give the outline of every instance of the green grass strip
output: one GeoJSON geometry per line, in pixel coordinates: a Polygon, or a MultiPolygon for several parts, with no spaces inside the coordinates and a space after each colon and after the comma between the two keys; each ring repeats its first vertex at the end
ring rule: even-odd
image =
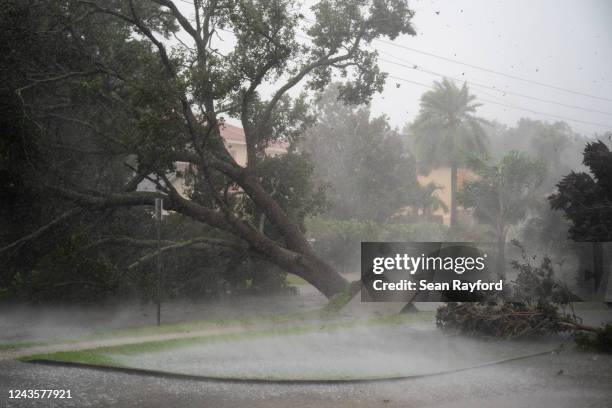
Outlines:
{"type": "Polygon", "coordinates": [[[44,360],[53,360],[75,362],[90,364],[96,364],[108,366],[122,366],[111,356],[116,355],[134,355],[144,353],[152,353],[170,350],[176,348],[223,342],[244,340],[275,336],[304,334],[314,332],[328,332],[357,327],[384,324],[404,324],[431,320],[433,313],[429,312],[422,312],[417,314],[396,315],[388,316],[378,316],[365,319],[334,322],[328,322],[298,326],[254,331],[203,336],[198,336],[121,345],[95,348],[79,351],[36,354],[20,357],[19,361],[44,360]]]}

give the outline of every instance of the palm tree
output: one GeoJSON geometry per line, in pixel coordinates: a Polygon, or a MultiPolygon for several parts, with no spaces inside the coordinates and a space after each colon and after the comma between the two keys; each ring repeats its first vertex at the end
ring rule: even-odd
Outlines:
{"type": "Polygon", "coordinates": [[[449,210],[444,201],[434,193],[442,188],[433,182],[429,182],[428,184],[423,186],[419,185],[414,197],[414,206],[418,214],[418,210],[422,210],[422,215],[429,218],[434,212],[441,209],[446,214],[449,210]]]}
{"type": "Polygon", "coordinates": [[[449,165],[451,169],[451,188],[450,225],[456,225],[457,207],[457,174],[459,165],[463,162],[467,152],[482,154],[486,154],[486,135],[482,126],[489,122],[475,116],[476,109],[481,104],[474,102],[476,97],[470,94],[466,84],[460,88],[446,78],[441,82],[434,82],[434,89],[423,94],[420,103],[420,112],[410,128],[415,138],[415,149],[420,160],[421,169],[426,172],[439,165],[449,165]]]}

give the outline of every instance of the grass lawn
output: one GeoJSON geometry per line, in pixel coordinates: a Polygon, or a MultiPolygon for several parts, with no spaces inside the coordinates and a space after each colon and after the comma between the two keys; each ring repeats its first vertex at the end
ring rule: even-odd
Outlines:
{"type": "Polygon", "coordinates": [[[233,333],[204,336],[187,337],[158,341],[150,341],[141,343],[95,348],[86,350],[35,354],[19,358],[20,361],[28,361],[41,359],[84,363],[89,364],[120,367],[122,366],[114,356],[130,355],[162,351],[198,344],[217,342],[223,342],[262,337],[309,333],[310,332],[330,332],[352,327],[383,324],[408,324],[420,322],[432,321],[434,317],[434,312],[420,312],[411,314],[384,316],[378,316],[365,319],[339,320],[330,319],[293,326],[250,331],[238,333],[233,333]]]}
{"type": "Polygon", "coordinates": [[[24,341],[19,342],[5,343],[0,343],[0,351],[7,351],[26,348],[31,347],[39,346],[47,344],[46,342],[24,341]]]}
{"type": "Polygon", "coordinates": [[[97,331],[81,339],[82,340],[91,339],[138,336],[172,333],[187,333],[216,327],[239,326],[255,326],[269,323],[278,324],[296,322],[303,322],[321,318],[321,312],[317,311],[310,311],[310,312],[266,314],[225,319],[197,320],[185,322],[161,324],[160,326],[150,325],[129,327],[97,331]]]}
{"type": "Polygon", "coordinates": [[[0,343],[0,351],[5,351],[23,349],[32,347],[59,344],[66,344],[92,340],[154,335],[174,333],[186,333],[218,327],[237,326],[242,326],[246,327],[267,324],[279,324],[295,322],[304,322],[310,320],[318,320],[322,318],[321,312],[317,311],[308,311],[310,312],[265,314],[259,315],[232,318],[228,319],[197,320],[185,322],[171,323],[163,324],[159,326],[153,325],[135,326],[113,329],[97,330],[90,334],[69,339],[65,338],[51,338],[41,341],[25,341],[6,343],[0,343]]]}

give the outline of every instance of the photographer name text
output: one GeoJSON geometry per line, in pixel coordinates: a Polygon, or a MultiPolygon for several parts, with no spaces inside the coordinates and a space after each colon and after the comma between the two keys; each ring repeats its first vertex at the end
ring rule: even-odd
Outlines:
{"type": "Polygon", "coordinates": [[[452,290],[468,292],[485,291],[503,291],[503,279],[496,282],[485,282],[481,280],[473,282],[468,282],[460,280],[452,280],[452,282],[430,282],[424,279],[417,281],[412,281],[403,279],[397,282],[386,282],[382,280],[377,280],[373,281],[372,286],[374,290],[381,291],[447,291],[452,290]]]}

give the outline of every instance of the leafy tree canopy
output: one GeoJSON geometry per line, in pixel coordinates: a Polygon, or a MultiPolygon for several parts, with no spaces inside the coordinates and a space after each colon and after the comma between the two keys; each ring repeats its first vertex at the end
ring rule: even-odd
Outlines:
{"type": "Polygon", "coordinates": [[[468,161],[469,166],[479,178],[466,181],[460,193],[460,202],[467,207],[474,208],[474,217],[481,222],[491,225],[496,225],[501,217],[504,223],[508,225],[516,224],[524,218],[535,198],[534,193],[542,182],[546,174],[546,163],[518,152],[512,151],[496,163],[491,164],[477,157],[471,157],[468,161]]]}
{"type": "Polygon", "coordinates": [[[416,177],[414,158],[403,144],[397,131],[391,128],[385,116],[371,118],[369,108],[365,106],[355,107],[348,106],[338,99],[341,86],[338,85],[319,95],[316,105],[317,124],[310,129],[303,144],[315,164],[316,175],[320,183],[330,187],[327,192],[331,207],[328,215],[341,219],[354,219],[384,221],[399,210],[415,202],[417,192],[421,192],[416,177]]]}
{"type": "MultiPolygon", "coordinates": [[[[296,0],[231,1],[193,0],[189,14],[171,0],[38,0],[26,5],[14,0],[2,6],[3,24],[11,28],[13,19],[22,23],[16,38],[32,38],[32,45],[7,66],[17,72],[9,84],[23,118],[37,130],[27,140],[45,152],[40,157],[55,159],[34,161],[33,172],[46,177],[28,179],[42,194],[63,202],[66,210],[27,235],[19,242],[0,248],[4,253],[53,230],[78,214],[96,212],[109,216],[119,207],[151,206],[156,198],[164,198],[166,208],[213,228],[227,240],[213,244],[248,249],[253,255],[306,279],[329,297],[341,291],[348,282],[315,254],[305,237],[297,218],[275,197],[272,184],[264,182],[265,148],[271,141],[292,141],[311,121],[305,98],[290,98],[289,94],[299,83],[318,91],[325,89],[335,75],[341,80],[339,98],[349,103],[365,103],[383,87],[385,76],[377,67],[376,52],[367,47],[378,36],[393,39],[402,34],[415,35],[411,22],[413,13],[403,0],[324,0],[313,5],[314,24],[305,19],[296,0]],[[232,158],[220,135],[224,114],[237,118],[245,131],[248,162],[243,168],[232,158]],[[177,162],[187,162],[196,167],[206,187],[195,201],[180,194],[169,181],[177,162]],[[225,191],[238,188],[256,211],[243,211],[225,191]],[[58,142],[85,153],[65,156],[49,154],[58,142]],[[159,192],[139,192],[134,189],[146,177],[156,182],[159,192]],[[258,229],[251,217],[260,211],[272,228],[258,229]],[[220,32],[232,34],[229,50],[217,41],[220,32]],[[265,95],[261,90],[264,83],[273,89],[265,95]],[[105,160],[89,160],[94,151],[105,160]],[[178,42],[169,41],[172,35],[180,38],[178,42]]],[[[22,52],[10,46],[6,54],[22,52]]]]}
{"type": "Polygon", "coordinates": [[[584,152],[584,165],[588,167],[591,173],[581,172],[572,172],[564,177],[557,185],[557,192],[549,197],[551,207],[562,211],[571,223],[569,234],[571,239],[577,241],[591,241],[595,242],[612,241],[612,153],[607,145],[601,141],[587,143],[584,152]]]}
{"type": "Polygon", "coordinates": [[[473,215],[480,222],[489,226],[494,235],[497,245],[496,271],[501,277],[505,276],[506,265],[505,258],[505,247],[510,227],[522,221],[528,213],[529,209],[537,200],[537,191],[546,176],[546,166],[544,162],[538,159],[534,159],[513,150],[496,163],[490,164],[480,158],[474,157],[469,158],[469,166],[480,178],[467,181],[459,193],[459,201],[466,207],[473,208],[473,215]]]}

